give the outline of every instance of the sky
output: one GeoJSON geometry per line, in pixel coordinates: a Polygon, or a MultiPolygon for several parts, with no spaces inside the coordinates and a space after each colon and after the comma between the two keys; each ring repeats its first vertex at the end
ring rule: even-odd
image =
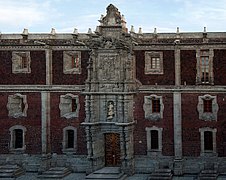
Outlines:
{"type": "Polygon", "coordinates": [[[207,32],[226,32],[226,0],[110,0],[31,0],[0,0],[0,31],[2,34],[13,33],[22,33],[23,29],[27,28],[30,33],[50,33],[51,28],[55,28],[56,33],[72,33],[74,28],[77,28],[79,33],[87,33],[89,27],[94,31],[99,24],[98,19],[100,19],[101,14],[106,15],[106,7],[110,4],[114,4],[125,17],[128,30],[130,30],[132,24],[134,26],[136,33],[141,26],[143,33],[152,33],[156,27],[158,32],[176,32],[177,27],[179,27],[181,32],[202,32],[205,26],[207,28],[207,32]]]}

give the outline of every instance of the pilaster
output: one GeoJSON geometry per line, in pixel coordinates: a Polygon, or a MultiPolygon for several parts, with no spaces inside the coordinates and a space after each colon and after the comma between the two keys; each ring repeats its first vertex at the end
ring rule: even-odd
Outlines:
{"type": "Polygon", "coordinates": [[[175,175],[182,175],[183,173],[183,168],[182,151],[182,127],[181,102],[181,93],[179,92],[174,92],[173,96],[174,112],[174,151],[175,155],[174,166],[174,171],[175,175]]]}

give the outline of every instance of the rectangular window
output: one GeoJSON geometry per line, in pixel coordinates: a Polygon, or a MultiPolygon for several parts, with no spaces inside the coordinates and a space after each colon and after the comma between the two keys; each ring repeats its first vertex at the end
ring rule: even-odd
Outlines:
{"type": "Polygon", "coordinates": [[[151,130],[151,149],[159,149],[159,145],[158,132],[157,130],[151,130]]]}
{"type": "Polygon", "coordinates": [[[22,56],[21,59],[21,69],[25,69],[28,68],[28,58],[26,56],[22,56]]]}
{"type": "Polygon", "coordinates": [[[65,148],[74,148],[74,130],[67,130],[67,147],[65,148]]]}
{"type": "Polygon", "coordinates": [[[204,150],[209,151],[213,151],[213,133],[210,131],[205,131],[204,134],[204,150]]]}
{"type": "Polygon", "coordinates": [[[160,58],[158,57],[152,57],[151,60],[151,68],[154,69],[160,69],[160,58]]]}
{"type": "Polygon", "coordinates": [[[201,81],[205,83],[208,83],[209,81],[209,57],[207,56],[201,56],[200,59],[201,76],[201,81]]]}
{"type": "Polygon", "coordinates": [[[203,102],[204,108],[204,112],[208,112],[212,113],[212,100],[205,100],[204,98],[203,102]]]}
{"type": "Polygon", "coordinates": [[[13,145],[15,145],[15,149],[20,148],[24,147],[23,146],[23,130],[21,129],[15,129],[14,131],[14,135],[15,139],[13,140],[15,140],[15,144],[13,145]]]}
{"type": "Polygon", "coordinates": [[[145,74],[163,74],[163,53],[161,52],[155,52],[149,51],[151,52],[146,51],[148,52],[145,52],[145,74]]]}
{"type": "Polygon", "coordinates": [[[77,104],[76,99],[71,99],[72,103],[71,101],[72,111],[70,112],[76,112],[77,108],[77,104]]]}
{"type": "Polygon", "coordinates": [[[12,72],[15,73],[29,73],[31,72],[31,68],[30,67],[31,61],[30,52],[12,52],[12,72]]]}
{"type": "Polygon", "coordinates": [[[160,111],[160,99],[152,99],[152,113],[159,113],[160,111]]]}
{"type": "Polygon", "coordinates": [[[64,74],[81,74],[81,52],[79,51],[64,51],[63,54],[63,70],[64,74]]]}
{"type": "Polygon", "coordinates": [[[199,84],[213,84],[213,61],[214,53],[213,49],[207,49],[205,50],[197,50],[196,54],[197,62],[197,70],[196,83],[199,84]]]}
{"type": "Polygon", "coordinates": [[[71,56],[72,60],[72,64],[71,68],[79,68],[79,58],[78,54],[74,54],[76,55],[71,56]]]}

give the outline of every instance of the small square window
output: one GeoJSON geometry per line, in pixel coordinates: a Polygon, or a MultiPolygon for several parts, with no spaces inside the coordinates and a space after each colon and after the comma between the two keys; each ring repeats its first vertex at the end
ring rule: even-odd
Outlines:
{"type": "Polygon", "coordinates": [[[63,70],[64,74],[81,74],[81,52],[77,51],[64,51],[63,56],[63,70]]]}
{"type": "Polygon", "coordinates": [[[30,52],[12,52],[12,72],[15,73],[30,73],[31,71],[30,64],[31,60],[30,56],[30,52]]]}
{"type": "Polygon", "coordinates": [[[161,52],[145,52],[145,74],[163,74],[163,53],[161,52]]]}

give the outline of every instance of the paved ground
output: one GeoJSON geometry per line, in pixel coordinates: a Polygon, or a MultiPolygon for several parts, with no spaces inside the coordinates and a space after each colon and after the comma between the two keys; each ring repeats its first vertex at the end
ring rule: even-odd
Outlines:
{"type": "MultiPolygon", "coordinates": [[[[73,173],[71,174],[66,177],[60,180],[85,180],[85,173],[73,173]]],[[[15,179],[18,180],[41,180],[43,179],[37,178],[37,174],[35,173],[26,173],[26,175],[21,176],[15,179]]],[[[135,174],[135,175],[128,177],[127,180],[147,180],[147,179],[149,176],[149,174],[135,174]]],[[[193,176],[187,176],[183,177],[174,177],[173,180],[197,180],[197,177],[193,176]]],[[[226,180],[226,176],[222,177],[224,176],[219,176],[217,180],[226,180]]],[[[56,180],[58,179],[53,179],[56,180]]],[[[6,180],[5,178],[4,180],[6,180]]]]}

